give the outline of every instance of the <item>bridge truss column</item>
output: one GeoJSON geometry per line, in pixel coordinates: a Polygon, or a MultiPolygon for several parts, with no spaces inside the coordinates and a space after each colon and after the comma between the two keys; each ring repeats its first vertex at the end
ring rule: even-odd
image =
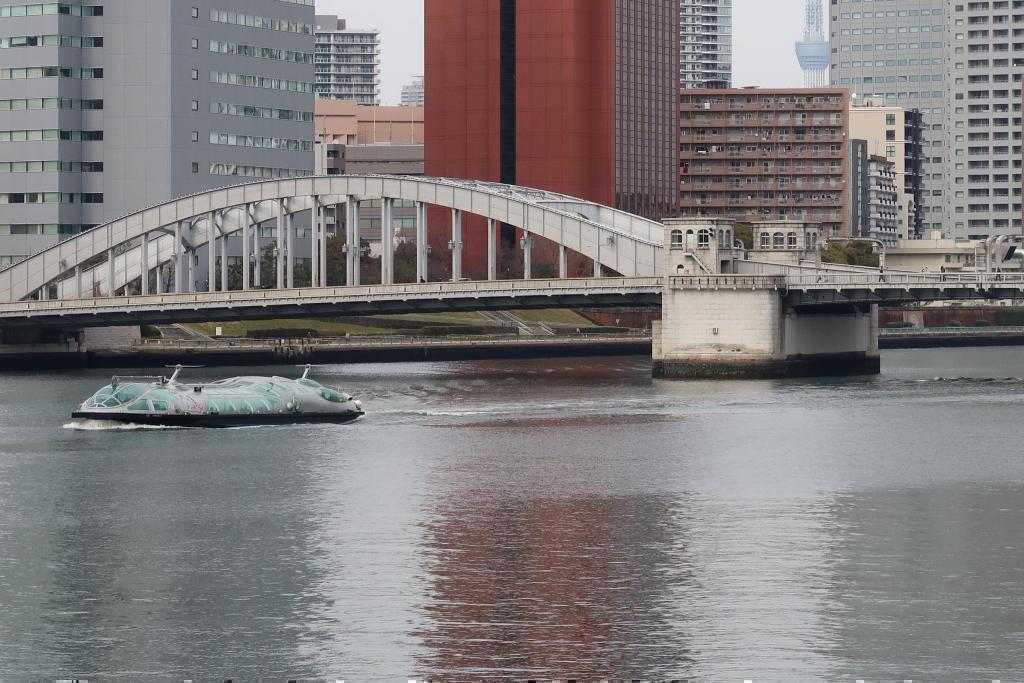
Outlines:
{"type": "Polygon", "coordinates": [[[108,287],[109,297],[113,297],[116,296],[115,278],[115,256],[113,248],[108,249],[108,261],[107,265],[108,271],[108,279],[107,283],[108,287]]]}
{"type": "Polygon", "coordinates": [[[199,253],[196,244],[195,231],[195,222],[189,222],[189,240],[191,245],[190,249],[185,249],[186,270],[182,273],[185,278],[185,291],[192,293],[199,291],[198,280],[196,271],[199,265],[199,253]]]}
{"type": "Polygon", "coordinates": [[[175,222],[173,235],[174,243],[174,248],[173,252],[174,258],[174,291],[176,295],[182,293],[182,279],[184,267],[184,262],[183,255],[184,251],[182,243],[182,221],[175,222]]]}
{"type": "Polygon", "coordinates": [[[383,198],[381,202],[381,249],[382,255],[381,284],[389,285],[394,283],[394,251],[393,208],[394,200],[390,198],[383,198]]]}
{"type": "Polygon", "coordinates": [[[558,277],[564,279],[568,277],[568,249],[563,245],[559,245],[559,254],[558,277]]]}
{"type": "Polygon", "coordinates": [[[320,230],[319,267],[318,269],[320,277],[319,287],[328,287],[327,268],[327,219],[328,205],[321,203],[320,210],[320,220],[319,224],[320,230]]]}
{"type": "Polygon", "coordinates": [[[143,232],[141,236],[140,259],[140,289],[142,296],[149,295],[149,233],[143,232]]]}
{"type": "Polygon", "coordinates": [[[521,244],[523,251],[524,279],[528,280],[532,278],[532,255],[533,239],[530,233],[524,231],[523,237],[521,239],[521,244]]]}
{"type": "Polygon", "coordinates": [[[429,281],[429,274],[427,245],[428,224],[428,205],[423,202],[416,202],[416,256],[417,278],[417,282],[425,282],[429,281]]]}
{"type": "Polygon", "coordinates": [[[349,211],[352,227],[354,254],[353,259],[354,277],[351,284],[357,286],[361,284],[361,259],[362,255],[361,234],[359,219],[359,204],[358,199],[354,196],[350,196],[348,203],[350,207],[349,211]]]}
{"type": "Polygon", "coordinates": [[[497,253],[498,237],[497,232],[499,228],[497,221],[493,219],[487,219],[487,243],[488,247],[487,254],[487,277],[489,281],[494,281],[498,279],[497,258],[497,253]]]}
{"type": "Polygon", "coordinates": [[[295,256],[294,249],[295,235],[294,216],[291,212],[286,210],[284,219],[286,231],[286,268],[287,288],[292,289],[295,285],[294,271],[297,260],[295,256]]]}
{"type": "Polygon", "coordinates": [[[76,299],[82,299],[82,271],[81,266],[76,266],[74,270],[75,288],[74,290],[76,299]]]}
{"type": "Polygon", "coordinates": [[[452,258],[452,281],[457,282],[462,279],[462,267],[463,245],[462,237],[463,213],[460,209],[452,209],[452,239],[450,243],[452,258]]]}
{"type": "Polygon", "coordinates": [[[321,221],[320,217],[322,209],[319,196],[313,195],[311,199],[310,222],[310,286],[314,288],[320,286],[319,282],[320,278],[320,260],[319,256],[320,242],[320,225],[321,221]]]}
{"type": "MultiPolygon", "coordinates": [[[[261,288],[262,284],[261,264],[262,262],[262,252],[260,246],[260,237],[261,223],[253,219],[252,242],[251,246],[253,257],[252,273],[253,271],[252,282],[252,288],[261,288]]],[[[250,245],[246,244],[246,250],[250,249],[250,245]]],[[[255,206],[252,217],[255,219],[255,206]]]]}
{"type": "Polygon", "coordinates": [[[284,260],[285,256],[284,251],[283,237],[285,228],[284,226],[285,222],[284,218],[285,212],[284,200],[278,200],[277,207],[275,238],[276,276],[276,289],[284,289],[284,260]]]}
{"type": "Polygon", "coordinates": [[[156,287],[156,295],[164,295],[163,276],[163,265],[159,261],[159,251],[158,253],[158,262],[155,271],[156,275],[155,279],[156,287]]]}
{"type": "Polygon", "coordinates": [[[346,285],[353,286],[360,284],[360,264],[361,258],[358,203],[355,196],[349,195],[346,199],[345,207],[346,251],[346,285]]]}
{"type": "Polygon", "coordinates": [[[242,246],[241,250],[242,258],[242,291],[249,291],[251,287],[250,269],[251,263],[250,240],[251,224],[251,204],[246,204],[243,209],[242,232],[242,246]]]}
{"type": "Polygon", "coordinates": [[[228,270],[229,238],[227,233],[224,229],[224,217],[226,212],[222,211],[219,215],[218,226],[218,240],[220,244],[220,270],[221,274],[220,283],[220,291],[230,291],[230,286],[228,274],[228,270]]]}
{"type": "Polygon", "coordinates": [[[216,216],[215,212],[210,212],[207,217],[207,239],[208,245],[207,262],[207,292],[216,292],[216,216]]]}

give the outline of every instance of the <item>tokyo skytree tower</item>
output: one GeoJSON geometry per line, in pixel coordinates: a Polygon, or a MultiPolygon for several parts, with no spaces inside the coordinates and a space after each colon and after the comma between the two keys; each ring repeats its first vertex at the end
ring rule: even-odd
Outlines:
{"type": "Polygon", "coordinates": [[[824,28],[824,14],[821,0],[807,0],[806,5],[804,40],[796,43],[796,54],[804,73],[804,86],[810,88],[820,88],[828,86],[829,53],[829,44],[825,37],[824,28]]]}

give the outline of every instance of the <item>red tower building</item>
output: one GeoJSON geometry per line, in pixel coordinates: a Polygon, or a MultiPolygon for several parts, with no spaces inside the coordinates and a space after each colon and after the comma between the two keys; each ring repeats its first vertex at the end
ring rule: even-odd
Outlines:
{"type": "MultiPolygon", "coordinates": [[[[674,213],[678,202],[677,166],[678,0],[426,0],[425,86],[426,90],[425,168],[427,175],[500,182],[564,193],[657,219],[674,213]]],[[[475,279],[486,276],[486,234],[483,220],[468,217],[463,226],[464,272],[475,279]]],[[[439,210],[431,213],[432,275],[437,279],[451,272],[446,263],[450,218],[439,210]]],[[[502,278],[514,275],[519,245],[513,226],[502,228],[502,278]]],[[[535,246],[535,275],[543,276],[556,259],[552,245],[535,246]]]]}

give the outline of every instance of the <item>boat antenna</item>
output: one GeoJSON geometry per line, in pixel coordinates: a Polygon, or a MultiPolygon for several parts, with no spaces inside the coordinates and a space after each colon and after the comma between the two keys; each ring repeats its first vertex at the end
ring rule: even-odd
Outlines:
{"type": "Polygon", "coordinates": [[[296,367],[304,368],[304,371],[300,379],[307,379],[310,372],[313,368],[317,367],[321,367],[320,365],[308,364],[303,365],[297,365],[296,367]]]}
{"type": "Polygon", "coordinates": [[[168,365],[164,367],[169,368],[174,370],[174,371],[171,377],[167,379],[165,383],[175,382],[183,369],[188,368],[192,369],[205,367],[200,365],[186,365],[179,364],[175,365],[168,365]]]}

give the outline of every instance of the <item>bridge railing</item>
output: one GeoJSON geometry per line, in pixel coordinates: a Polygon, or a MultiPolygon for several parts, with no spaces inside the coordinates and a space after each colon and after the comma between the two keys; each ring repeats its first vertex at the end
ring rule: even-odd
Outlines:
{"type": "Polygon", "coordinates": [[[958,336],[972,336],[987,335],[1000,336],[1004,335],[1013,336],[1024,336],[1024,326],[966,326],[962,327],[905,328],[883,328],[879,330],[881,336],[896,337],[958,336]]]}
{"type": "Polygon", "coordinates": [[[1015,288],[1024,287],[1024,274],[992,273],[924,273],[880,272],[858,274],[821,272],[817,274],[789,275],[785,279],[790,289],[820,289],[857,287],[882,288],[962,288],[969,287],[982,289],[1015,288]]]}
{"type": "Polygon", "coordinates": [[[756,289],[785,289],[787,281],[787,277],[783,275],[704,275],[700,276],[670,276],[669,281],[669,287],[676,289],[710,289],[733,288],[756,289]]]}

